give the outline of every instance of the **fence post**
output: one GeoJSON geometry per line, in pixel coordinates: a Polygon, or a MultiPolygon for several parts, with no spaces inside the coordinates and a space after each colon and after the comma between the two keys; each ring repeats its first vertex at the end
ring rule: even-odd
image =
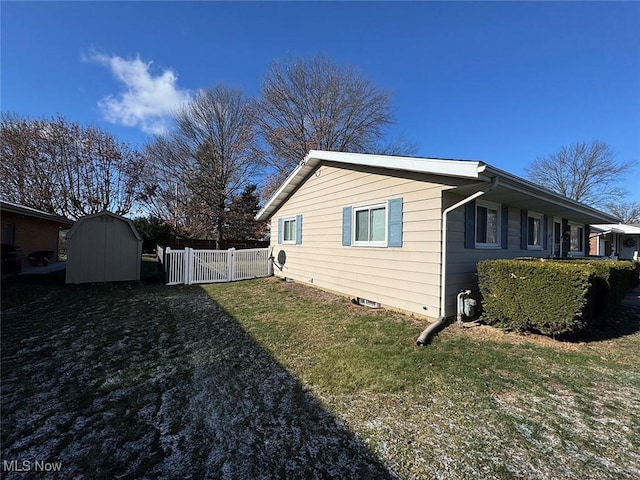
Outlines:
{"type": "Polygon", "coordinates": [[[267,259],[268,265],[268,276],[273,276],[273,248],[274,247],[270,246],[267,249],[267,253],[268,261],[267,259]]]}
{"type": "Polygon", "coordinates": [[[235,280],[234,275],[235,249],[230,247],[227,251],[227,257],[228,273],[227,277],[229,282],[233,281],[235,280]]]}
{"type": "Polygon", "coordinates": [[[170,281],[171,263],[171,257],[170,255],[171,249],[170,247],[166,247],[163,252],[163,267],[165,279],[165,283],[169,283],[170,281]]]}
{"type": "Polygon", "coordinates": [[[188,247],[185,247],[183,257],[183,269],[184,279],[183,283],[186,285],[190,285],[192,280],[191,276],[192,274],[192,270],[191,266],[192,262],[192,249],[188,247]]]}

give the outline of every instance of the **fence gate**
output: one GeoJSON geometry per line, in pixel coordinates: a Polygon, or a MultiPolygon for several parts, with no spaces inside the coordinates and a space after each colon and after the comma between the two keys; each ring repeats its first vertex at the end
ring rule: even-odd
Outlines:
{"type": "Polygon", "coordinates": [[[167,285],[188,284],[199,284],[224,282],[270,276],[272,275],[272,263],[270,257],[270,248],[253,249],[236,251],[232,248],[228,250],[196,250],[189,248],[182,250],[175,250],[166,248],[159,254],[164,265],[167,285]]]}

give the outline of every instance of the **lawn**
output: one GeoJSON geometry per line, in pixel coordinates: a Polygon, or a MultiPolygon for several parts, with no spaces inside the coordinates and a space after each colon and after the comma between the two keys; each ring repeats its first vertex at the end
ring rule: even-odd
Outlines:
{"type": "Polygon", "coordinates": [[[14,468],[25,465],[34,472],[36,461],[61,464],[60,474],[50,472],[47,478],[537,478],[631,479],[640,477],[640,312],[627,309],[615,331],[588,342],[563,342],[504,333],[485,327],[462,330],[450,325],[426,349],[413,347],[424,322],[395,313],[355,306],[346,299],[296,284],[268,278],[202,287],[169,287],[153,282],[74,286],[57,283],[3,283],[1,373],[2,457],[3,478],[26,478],[14,468]]]}
{"type": "Polygon", "coordinates": [[[629,308],[621,311],[617,324],[609,331],[595,332],[591,341],[556,341],[540,336],[508,334],[489,327],[462,329],[452,324],[424,349],[413,345],[424,324],[416,319],[386,311],[376,311],[350,304],[348,300],[294,283],[265,279],[256,281],[206,286],[205,290],[266,350],[315,394],[325,407],[348,426],[391,470],[403,478],[538,478],[623,479],[640,477],[640,312],[629,308]]]}

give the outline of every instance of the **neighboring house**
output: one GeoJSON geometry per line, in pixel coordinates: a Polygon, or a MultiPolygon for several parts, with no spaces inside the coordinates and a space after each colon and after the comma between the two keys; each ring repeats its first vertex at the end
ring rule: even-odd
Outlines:
{"type": "Polygon", "coordinates": [[[614,217],[554,193],[482,162],[311,151],[255,217],[259,220],[271,219],[271,243],[274,249],[276,275],[404,311],[436,318],[455,314],[456,294],[462,289],[471,289],[478,299],[476,268],[477,262],[484,259],[522,257],[583,256],[588,253],[589,224],[617,221],[614,217]]]}
{"type": "Polygon", "coordinates": [[[67,256],[66,283],[96,283],[116,281],[131,281],[140,279],[140,274],[142,250],[142,239],[131,220],[109,212],[105,211],[79,218],[67,235],[67,256]]]}
{"type": "Polygon", "coordinates": [[[20,247],[23,253],[22,260],[23,267],[29,264],[28,256],[35,252],[53,252],[52,260],[57,260],[58,256],[60,230],[69,228],[73,225],[73,221],[61,216],[54,215],[35,209],[0,199],[1,231],[1,244],[20,247]]]}
{"type": "Polygon", "coordinates": [[[636,225],[618,224],[593,224],[589,226],[591,231],[590,238],[590,252],[595,255],[611,257],[617,257],[621,259],[637,260],[640,248],[640,226],[636,225]]]}

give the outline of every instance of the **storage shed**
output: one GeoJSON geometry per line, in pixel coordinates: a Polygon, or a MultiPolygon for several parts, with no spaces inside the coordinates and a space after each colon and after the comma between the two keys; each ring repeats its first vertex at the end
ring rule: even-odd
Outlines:
{"type": "Polygon", "coordinates": [[[142,239],[131,220],[107,211],[86,216],[77,220],[67,235],[67,256],[66,283],[83,283],[139,280],[142,248],[142,239]]]}

